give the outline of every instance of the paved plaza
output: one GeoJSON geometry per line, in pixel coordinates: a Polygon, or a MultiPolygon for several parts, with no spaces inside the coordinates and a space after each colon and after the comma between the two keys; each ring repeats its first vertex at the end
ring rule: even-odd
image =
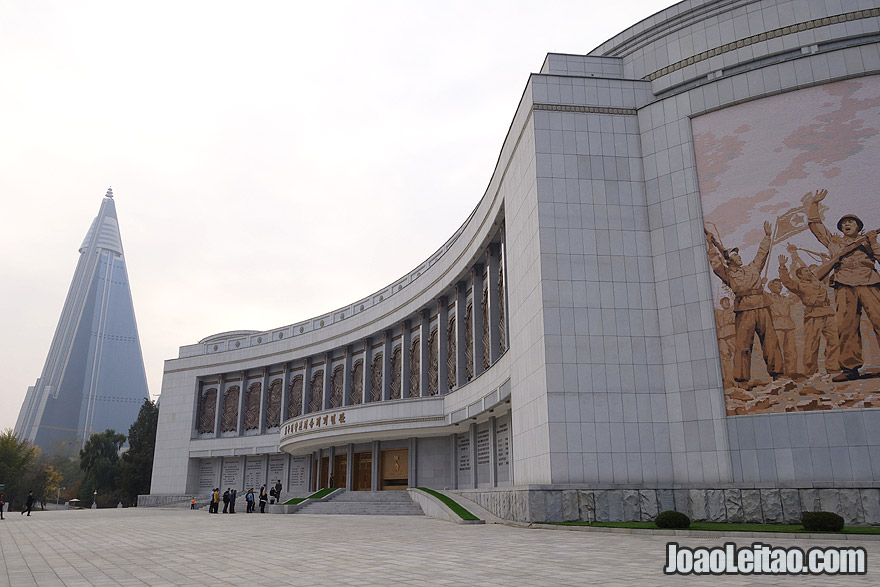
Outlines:
{"type": "MultiPolygon", "coordinates": [[[[880,580],[880,571],[873,570],[880,559],[880,542],[827,541],[823,545],[858,545],[867,547],[869,575],[860,577],[665,577],[662,573],[667,537],[517,528],[495,524],[465,526],[418,516],[332,516],[248,514],[210,515],[203,511],[145,508],[35,512],[29,519],[14,512],[0,525],[0,547],[3,563],[0,585],[23,586],[185,585],[189,586],[372,585],[639,585],[692,583],[826,585],[876,585],[880,580]]],[[[806,548],[816,542],[772,537],[764,541],[774,546],[795,545],[806,548]]],[[[723,544],[725,538],[690,538],[679,541],[690,546],[723,544]]],[[[739,538],[740,545],[749,544],[753,539],[739,538]]]]}

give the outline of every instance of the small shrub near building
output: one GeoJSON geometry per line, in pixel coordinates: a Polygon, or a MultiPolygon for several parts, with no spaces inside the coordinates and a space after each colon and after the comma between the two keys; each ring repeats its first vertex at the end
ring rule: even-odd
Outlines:
{"type": "Polygon", "coordinates": [[[802,512],[802,523],[806,531],[829,531],[838,532],[842,530],[844,526],[844,519],[839,515],[832,512],[820,511],[815,512],[802,512]]]}
{"type": "Polygon", "coordinates": [[[660,513],[655,519],[655,523],[657,527],[665,529],[685,529],[689,528],[691,521],[688,516],[680,512],[668,510],[660,513]]]}

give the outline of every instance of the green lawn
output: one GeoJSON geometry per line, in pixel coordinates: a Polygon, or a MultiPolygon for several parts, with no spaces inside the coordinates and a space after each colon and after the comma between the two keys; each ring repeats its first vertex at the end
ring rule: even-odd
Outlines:
{"type": "Polygon", "coordinates": [[[298,498],[293,498],[283,503],[282,505],[294,505],[302,502],[308,499],[319,499],[324,497],[337,489],[333,488],[326,488],[318,491],[306,497],[298,498]]]}
{"type": "Polygon", "coordinates": [[[452,499],[443,494],[428,488],[418,487],[418,489],[435,497],[441,501],[461,518],[462,520],[473,521],[479,520],[479,518],[475,516],[470,512],[452,499]]]}
{"type": "MultiPolygon", "coordinates": [[[[793,533],[817,533],[815,532],[807,532],[801,524],[756,524],[734,523],[700,522],[692,522],[688,530],[700,530],[726,532],[770,532],[793,533]]],[[[615,528],[646,529],[660,530],[653,522],[547,522],[548,524],[574,526],[585,526],[615,528]]],[[[846,527],[839,533],[846,534],[880,534],[880,527],[860,527],[846,527]]]]}

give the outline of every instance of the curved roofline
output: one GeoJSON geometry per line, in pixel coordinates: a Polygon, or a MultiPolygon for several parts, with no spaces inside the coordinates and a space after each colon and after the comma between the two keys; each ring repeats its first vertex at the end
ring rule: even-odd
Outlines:
{"type": "MultiPolygon", "coordinates": [[[[363,302],[384,296],[383,301],[387,301],[394,294],[402,290],[404,285],[408,285],[429,267],[435,264],[448,251],[470,224],[481,205],[490,195],[490,190],[494,180],[501,169],[503,176],[502,161],[504,150],[514,131],[514,125],[535,73],[531,73],[525,84],[518,103],[514,111],[507,131],[499,149],[495,164],[484,191],[464,221],[447,240],[421,263],[403,275],[382,288],[349,304],[324,313],[284,325],[257,331],[250,330],[232,331],[211,335],[201,340],[196,344],[206,344],[210,342],[218,342],[239,336],[278,332],[310,322],[321,320],[329,317],[332,323],[333,317],[340,313],[345,312],[363,302]]],[[[270,336],[267,342],[275,337],[270,336]]]]}

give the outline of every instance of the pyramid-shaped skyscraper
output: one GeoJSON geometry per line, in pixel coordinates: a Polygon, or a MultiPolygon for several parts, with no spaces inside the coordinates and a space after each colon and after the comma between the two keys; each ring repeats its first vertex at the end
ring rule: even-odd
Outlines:
{"type": "Polygon", "coordinates": [[[79,251],[80,256],[41,376],[28,390],[15,427],[16,434],[31,441],[48,454],[76,454],[91,433],[112,429],[125,434],[137,416],[140,406],[149,395],[113,194],[109,189],[79,251]]]}

